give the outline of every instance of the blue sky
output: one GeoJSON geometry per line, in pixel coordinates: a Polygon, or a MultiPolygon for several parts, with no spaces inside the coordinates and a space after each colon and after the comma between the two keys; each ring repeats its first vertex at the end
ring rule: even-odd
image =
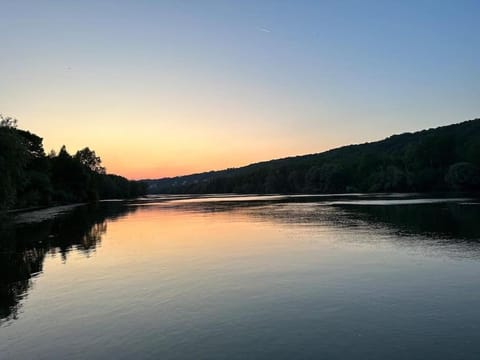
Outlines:
{"type": "Polygon", "coordinates": [[[233,166],[290,155],[317,152],[344,144],[374,140],[396,133],[438,126],[478,117],[480,104],[480,40],[478,25],[480,1],[446,1],[0,1],[3,17],[0,27],[0,43],[3,55],[0,60],[0,112],[17,117],[21,126],[43,135],[46,148],[59,148],[64,142],[71,151],[87,145],[98,150],[109,170],[134,178],[180,174],[233,166]]]}

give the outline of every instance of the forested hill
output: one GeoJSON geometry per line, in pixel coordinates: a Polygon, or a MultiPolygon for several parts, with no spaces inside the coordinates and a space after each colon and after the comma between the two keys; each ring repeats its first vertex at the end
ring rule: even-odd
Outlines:
{"type": "Polygon", "coordinates": [[[0,115],[0,212],[9,209],[52,205],[78,202],[95,201],[99,199],[134,197],[145,193],[145,184],[135,181],[131,181],[118,175],[108,174],[95,152],[87,147],[78,151],[74,155],[70,155],[64,145],[58,153],[45,154],[42,138],[28,131],[19,129],[15,119],[0,115]]]}
{"type": "Polygon", "coordinates": [[[346,146],[316,154],[285,158],[252,164],[244,167],[155,180],[146,180],[149,193],[329,193],[352,192],[395,192],[462,191],[480,191],[480,118],[456,124],[412,133],[395,135],[380,141],[346,146]]]}

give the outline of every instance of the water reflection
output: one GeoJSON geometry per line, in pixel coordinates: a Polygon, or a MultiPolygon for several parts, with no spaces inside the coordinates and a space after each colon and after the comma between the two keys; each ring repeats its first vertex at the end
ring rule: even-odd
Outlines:
{"type": "MultiPolygon", "coordinates": [[[[301,232],[310,229],[314,235],[321,228],[341,232],[346,236],[337,237],[343,241],[374,241],[386,240],[400,246],[418,247],[434,251],[440,251],[446,256],[480,258],[480,227],[478,223],[480,216],[480,206],[474,203],[461,200],[454,202],[428,202],[412,204],[390,205],[387,200],[383,205],[356,202],[354,197],[343,197],[341,202],[335,201],[335,197],[266,197],[243,198],[230,201],[226,198],[211,201],[189,200],[183,197],[172,201],[167,197],[160,199],[150,198],[138,200],[134,205],[120,202],[101,203],[95,206],[82,206],[55,218],[34,223],[16,224],[3,223],[0,229],[0,323],[17,318],[20,303],[32,284],[32,278],[41,273],[46,254],[59,254],[64,261],[68,260],[69,253],[73,250],[89,257],[101,243],[102,237],[107,231],[107,223],[140,209],[145,216],[151,211],[156,216],[168,213],[172,219],[189,212],[205,216],[208,221],[215,221],[214,214],[231,214],[233,219],[244,221],[246,225],[256,222],[264,222],[289,228],[302,227],[301,232]],[[362,232],[366,235],[357,239],[354,235],[362,232]]],[[[158,222],[146,218],[142,225],[146,231],[160,226],[158,222]]],[[[226,231],[230,229],[228,220],[223,219],[226,231]]],[[[172,225],[172,231],[178,231],[178,227],[187,225],[172,225]]],[[[131,229],[132,233],[139,230],[131,229]]],[[[143,246],[138,242],[137,247],[143,246]]]]}
{"type": "Polygon", "coordinates": [[[429,237],[445,238],[454,241],[460,240],[477,242],[480,238],[480,228],[479,224],[480,214],[480,206],[472,204],[460,202],[454,203],[430,204],[415,205],[381,206],[343,205],[340,207],[345,210],[351,219],[360,220],[369,223],[387,226],[402,235],[421,235],[429,237]]]}
{"type": "Polygon", "coordinates": [[[129,213],[135,211],[136,207],[127,207],[122,204],[104,204],[77,207],[67,213],[45,220],[41,217],[32,217],[33,222],[19,224],[12,221],[3,221],[0,226],[0,324],[17,317],[20,303],[32,284],[32,278],[42,272],[43,264],[46,255],[60,255],[63,261],[67,261],[68,253],[74,249],[86,256],[90,256],[100,244],[102,236],[107,230],[107,220],[116,219],[129,213]],[[35,223],[36,218],[41,220],[35,223]]]}
{"type": "Polygon", "coordinates": [[[230,201],[225,198],[204,201],[200,199],[186,200],[178,200],[170,202],[145,202],[139,206],[149,205],[154,210],[165,208],[178,210],[183,212],[210,213],[235,212],[257,220],[278,222],[284,224],[293,224],[323,225],[349,227],[387,228],[401,235],[418,235],[455,240],[471,240],[475,242],[480,239],[480,226],[478,222],[480,218],[480,204],[467,198],[457,198],[453,199],[443,198],[422,199],[416,198],[404,199],[405,195],[392,199],[393,195],[389,196],[384,195],[382,200],[375,199],[366,199],[359,201],[357,197],[345,194],[340,202],[335,196],[323,196],[323,199],[314,196],[284,197],[279,196],[265,197],[254,197],[250,199],[234,200],[230,201]]]}
{"type": "MultiPolygon", "coordinates": [[[[445,256],[473,258],[480,258],[480,203],[464,198],[442,198],[422,199],[415,196],[378,196],[371,198],[364,196],[358,197],[350,195],[345,195],[340,199],[334,196],[325,196],[321,198],[313,196],[289,197],[260,197],[229,201],[225,197],[217,201],[204,201],[183,199],[171,202],[147,202],[151,211],[168,208],[183,212],[191,212],[199,214],[211,214],[229,212],[246,217],[251,221],[264,221],[290,226],[303,226],[360,232],[373,236],[361,236],[361,242],[387,240],[398,246],[405,246],[425,249],[436,254],[440,251],[445,256]]],[[[357,237],[351,236],[348,241],[356,241],[357,237]]]]}

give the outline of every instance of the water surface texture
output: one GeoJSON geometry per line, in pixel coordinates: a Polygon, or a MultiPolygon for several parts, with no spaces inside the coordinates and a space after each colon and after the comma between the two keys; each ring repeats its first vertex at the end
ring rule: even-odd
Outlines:
{"type": "Polygon", "coordinates": [[[478,359],[480,351],[480,206],[476,199],[459,197],[454,199],[414,196],[255,196],[151,197],[128,202],[117,201],[22,214],[2,223],[0,234],[0,359],[242,359],[246,358],[267,359],[478,359]]]}

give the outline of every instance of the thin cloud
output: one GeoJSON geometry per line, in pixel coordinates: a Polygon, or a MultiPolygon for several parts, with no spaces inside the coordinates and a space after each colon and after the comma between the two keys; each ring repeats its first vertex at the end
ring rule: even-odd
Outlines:
{"type": "Polygon", "coordinates": [[[272,30],[266,27],[259,27],[258,29],[263,32],[270,33],[272,32],[272,30]]]}

